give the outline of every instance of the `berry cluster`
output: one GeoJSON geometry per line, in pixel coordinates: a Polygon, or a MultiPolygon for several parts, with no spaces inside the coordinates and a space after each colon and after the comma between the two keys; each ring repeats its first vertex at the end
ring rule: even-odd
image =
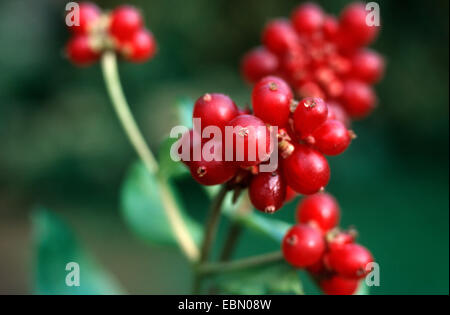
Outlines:
{"type": "Polygon", "coordinates": [[[249,82],[254,83],[268,75],[276,75],[285,79],[291,86],[299,98],[310,97],[320,97],[339,111],[339,115],[348,121],[347,114],[353,119],[363,118],[368,115],[376,105],[376,96],[371,86],[380,80],[384,71],[384,60],[379,54],[365,47],[375,39],[379,30],[378,26],[370,26],[366,24],[367,12],[363,3],[353,3],[345,8],[338,19],[330,15],[325,14],[319,6],[311,3],[301,5],[294,10],[290,20],[284,19],[276,19],[268,23],[263,31],[262,37],[263,47],[258,47],[249,52],[244,56],[241,67],[243,75],[249,82]]]}
{"type": "Polygon", "coordinates": [[[154,38],[151,32],[144,28],[142,16],[136,8],[126,5],[118,7],[110,13],[103,13],[95,4],[88,2],[79,3],[79,25],[68,26],[73,35],[66,46],[66,53],[68,57],[74,64],[82,66],[90,65],[95,62],[100,58],[102,52],[106,50],[115,50],[128,61],[135,62],[143,62],[149,59],[155,54],[157,46],[154,38]]]}
{"type": "Polygon", "coordinates": [[[326,193],[320,193],[303,198],[298,206],[296,218],[297,223],[286,234],[282,243],[282,250],[286,261],[296,268],[305,268],[316,281],[326,294],[354,294],[361,279],[369,273],[365,266],[374,260],[371,254],[365,247],[355,243],[355,231],[343,231],[337,228],[339,222],[340,210],[336,200],[330,195],[326,193]]]}

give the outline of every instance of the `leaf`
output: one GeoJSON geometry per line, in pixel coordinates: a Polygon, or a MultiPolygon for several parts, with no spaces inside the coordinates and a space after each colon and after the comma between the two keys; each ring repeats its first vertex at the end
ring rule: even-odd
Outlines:
{"type": "Polygon", "coordinates": [[[245,294],[249,295],[278,294],[303,294],[302,286],[296,270],[285,263],[277,263],[277,264],[242,270],[218,275],[214,280],[214,284],[226,294],[245,294]]]}
{"type": "Polygon", "coordinates": [[[365,279],[361,280],[358,286],[358,288],[354,295],[370,295],[370,288],[371,287],[367,286],[365,279]]]}
{"type": "MultiPolygon", "coordinates": [[[[131,167],[122,186],[121,195],[121,210],[126,222],[135,233],[142,239],[152,244],[159,245],[177,245],[176,240],[171,230],[170,224],[163,207],[160,197],[159,185],[168,185],[168,183],[149,173],[141,162],[136,162],[131,167]]],[[[182,213],[184,220],[195,241],[199,244],[202,234],[202,230],[199,224],[183,212],[182,213]]],[[[176,197],[175,190],[169,186],[168,188],[176,197]]],[[[182,203],[177,202],[178,206],[182,203]]]]}
{"type": "Polygon", "coordinates": [[[175,105],[177,111],[179,123],[183,126],[187,127],[188,128],[192,128],[193,123],[192,118],[194,103],[191,99],[187,98],[180,98],[175,105]]]}
{"type": "Polygon", "coordinates": [[[237,217],[238,222],[239,221],[247,227],[266,236],[279,243],[281,243],[284,236],[288,230],[291,226],[289,223],[271,218],[267,215],[262,214],[254,212],[249,214],[241,217],[237,217]]]}
{"type": "Polygon", "coordinates": [[[164,140],[160,146],[159,151],[158,157],[159,167],[159,171],[160,175],[166,178],[173,178],[180,177],[184,175],[189,174],[188,170],[182,162],[173,160],[170,155],[171,146],[178,140],[173,138],[168,137],[164,140]]]}
{"type": "Polygon", "coordinates": [[[32,219],[34,249],[36,253],[35,262],[35,291],[39,294],[120,294],[124,292],[113,277],[105,271],[85,252],[80,247],[71,229],[58,217],[53,213],[41,207],[33,210],[32,219]],[[80,277],[80,286],[70,286],[66,285],[66,278],[73,269],[66,270],[66,265],[71,262],[75,262],[79,265],[80,277]]]}

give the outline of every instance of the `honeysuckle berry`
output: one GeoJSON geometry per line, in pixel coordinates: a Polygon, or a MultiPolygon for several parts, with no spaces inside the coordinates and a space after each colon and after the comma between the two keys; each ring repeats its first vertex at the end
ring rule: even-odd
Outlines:
{"type": "Polygon", "coordinates": [[[358,287],[359,283],[358,279],[346,278],[339,275],[334,275],[330,277],[321,280],[319,285],[323,292],[328,295],[351,295],[355,293],[358,287]]]}
{"type": "Polygon", "coordinates": [[[293,12],[291,20],[294,27],[296,31],[302,34],[309,35],[313,34],[321,30],[324,22],[324,14],[322,10],[318,5],[311,3],[305,3],[296,8],[293,12]]]}
{"type": "Polygon", "coordinates": [[[314,131],[312,135],[313,141],[313,147],[318,150],[324,154],[332,156],[341,154],[347,149],[350,144],[353,137],[354,137],[354,133],[348,130],[343,123],[337,120],[327,120],[314,131]]]}
{"type": "Polygon", "coordinates": [[[297,222],[307,224],[312,224],[321,230],[325,233],[338,225],[340,217],[340,209],[334,197],[327,193],[318,193],[313,195],[304,197],[299,204],[297,208],[297,215],[296,213],[297,222]]]}
{"type": "Polygon", "coordinates": [[[201,154],[202,146],[204,140],[199,132],[191,129],[182,135],[180,141],[180,146],[178,149],[178,155],[180,156],[181,160],[185,165],[189,166],[193,160],[198,158],[194,154],[194,149],[199,153],[196,153],[199,158],[201,154]],[[187,150],[188,154],[187,153],[185,157],[183,150],[187,150]]]}
{"type": "Polygon", "coordinates": [[[139,31],[143,26],[143,22],[142,17],[138,9],[132,6],[124,5],[119,7],[112,11],[110,21],[109,31],[111,35],[115,37],[119,41],[126,41],[131,39],[135,33],[139,31]]]}
{"type": "Polygon", "coordinates": [[[119,43],[120,48],[123,54],[126,59],[132,62],[139,63],[144,62],[153,57],[156,52],[157,46],[156,42],[152,33],[145,29],[140,29],[131,36],[130,38],[123,42],[119,43]]]}
{"type": "Polygon", "coordinates": [[[325,262],[329,269],[336,271],[339,274],[345,277],[350,278],[357,278],[355,279],[363,278],[368,272],[366,267],[369,263],[373,262],[373,257],[371,253],[364,247],[358,244],[346,244],[340,247],[335,248],[326,255],[325,262]]]}
{"type": "Polygon", "coordinates": [[[287,125],[290,113],[290,108],[293,97],[293,92],[287,83],[280,78],[271,76],[261,79],[254,87],[252,93],[252,106],[253,104],[254,115],[258,117],[267,123],[275,126],[282,127],[287,125]]]}
{"type": "Polygon", "coordinates": [[[361,50],[355,54],[352,59],[352,67],[351,74],[353,78],[363,81],[369,84],[373,84],[378,82],[381,78],[383,74],[384,70],[384,62],[383,58],[379,54],[372,50],[364,49],[366,50],[361,50]]]}
{"type": "Polygon", "coordinates": [[[272,74],[276,72],[279,66],[279,62],[277,57],[272,53],[263,47],[257,47],[249,52],[243,57],[241,65],[241,70],[244,77],[251,83],[255,83],[259,80],[264,77],[272,74]]]}
{"type": "Polygon", "coordinates": [[[351,123],[350,118],[342,106],[335,102],[329,101],[331,102],[327,102],[328,112],[327,120],[337,120],[344,124],[348,129],[351,125],[351,123]]]}
{"type": "Polygon", "coordinates": [[[337,19],[333,16],[329,16],[331,15],[325,17],[323,22],[322,29],[323,33],[326,38],[330,40],[334,40],[336,37],[339,31],[339,24],[337,19]]]}
{"type": "Polygon", "coordinates": [[[286,198],[286,183],[278,171],[273,172],[262,172],[252,178],[249,188],[249,196],[252,203],[255,208],[266,213],[273,213],[281,208],[286,198]]]}
{"type": "Polygon", "coordinates": [[[93,25],[97,22],[101,15],[101,11],[98,6],[93,3],[89,2],[83,2],[79,4],[79,21],[78,25],[70,25],[69,28],[74,34],[79,35],[87,35],[92,29],[93,25]]]}
{"type": "Polygon", "coordinates": [[[286,158],[281,161],[284,176],[288,185],[298,193],[307,195],[315,193],[324,188],[328,184],[330,177],[330,170],[329,165],[325,157],[319,152],[302,144],[295,145],[294,151],[286,158]]]}
{"type": "Polygon", "coordinates": [[[342,36],[344,36],[346,40],[346,44],[352,44],[359,47],[369,44],[374,40],[378,33],[379,26],[371,26],[366,23],[366,19],[368,12],[365,8],[365,4],[357,2],[349,5],[342,11],[340,18],[339,25],[342,36]]]}
{"type": "Polygon", "coordinates": [[[365,117],[370,114],[376,105],[376,98],[375,94],[370,86],[365,83],[358,81],[350,80],[345,83],[343,92],[340,98],[345,109],[348,114],[354,119],[361,119],[365,117]]]}
{"type": "Polygon", "coordinates": [[[298,104],[293,115],[294,127],[295,132],[299,134],[301,138],[309,136],[317,128],[326,121],[328,114],[328,109],[326,104],[321,98],[313,97],[308,97],[301,100],[298,104]]]}
{"type": "Polygon", "coordinates": [[[262,41],[266,47],[272,52],[279,55],[286,53],[292,46],[296,45],[298,38],[296,33],[289,20],[285,19],[275,19],[277,20],[270,21],[263,30],[262,41]]]}
{"type": "Polygon", "coordinates": [[[289,202],[293,200],[294,198],[298,196],[298,193],[290,187],[291,186],[286,185],[286,193],[285,202],[289,202]]]}
{"type": "Polygon", "coordinates": [[[337,231],[337,233],[333,233],[333,230],[332,232],[327,234],[327,242],[329,250],[332,251],[337,250],[347,244],[353,244],[355,240],[355,236],[356,232],[352,231],[337,231]]]}
{"type": "Polygon", "coordinates": [[[306,225],[296,224],[287,232],[282,241],[282,250],[285,260],[294,267],[303,268],[311,266],[319,261],[324,253],[325,249],[325,243],[322,235],[320,231],[310,226],[306,225]]]}
{"type": "Polygon", "coordinates": [[[70,61],[79,66],[88,66],[92,64],[98,60],[100,56],[98,52],[94,50],[92,43],[89,36],[85,35],[76,35],[68,41],[67,45],[65,50],[66,54],[70,61]]]}
{"type": "MultiPolygon", "coordinates": [[[[195,103],[193,113],[193,118],[201,119],[202,131],[205,127],[212,126],[216,126],[220,128],[223,133],[226,125],[234,118],[239,115],[239,111],[236,105],[230,97],[226,95],[218,93],[206,93],[199,98],[195,103]]],[[[222,136],[225,136],[224,132],[222,136]]]]}

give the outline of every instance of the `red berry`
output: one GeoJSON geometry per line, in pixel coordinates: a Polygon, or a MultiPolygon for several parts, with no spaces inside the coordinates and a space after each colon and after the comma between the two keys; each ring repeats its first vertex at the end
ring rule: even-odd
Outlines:
{"type": "Polygon", "coordinates": [[[208,161],[205,159],[204,152],[202,153],[200,161],[191,161],[189,164],[190,171],[193,178],[198,182],[203,185],[213,185],[222,184],[228,181],[234,177],[238,170],[238,168],[231,163],[224,160],[223,155],[221,144],[220,142],[215,142],[215,146],[211,148],[210,152],[212,155],[212,160],[208,161]]]}
{"type": "Polygon", "coordinates": [[[342,34],[347,37],[349,41],[357,46],[363,46],[368,44],[374,40],[377,35],[379,27],[377,26],[369,26],[366,22],[366,17],[369,12],[365,8],[365,4],[361,3],[354,3],[349,5],[345,8],[341,14],[340,19],[340,27],[342,30],[342,34]]]}
{"type": "Polygon", "coordinates": [[[286,194],[286,185],[284,180],[278,172],[262,172],[252,178],[249,188],[249,196],[252,203],[255,208],[266,213],[272,213],[276,211],[281,208],[285,200],[286,194]]]}
{"type": "Polygon", "coordinates": [[[93,3],[89,2],[83,2],[79,4],[79,25],[73,25],[68,27],[74,34],[81,35],[86,35],[91,29],[93,24],[99,19],[101,14],[101,10],[93,3]]]}
{"type": "Polygon", "coordinates": [[[143,24],[142,17],[139,11],[134,7],[128,5],[124,5],[115,9],[111,14],[111,20],[109,30],[114,37],[120,41],[128,40],[132,38],[135,33],[141,29],[143,24]]]}
{"type": "Polygon", "coordinates": [[[305,197],[299,204],[297,210],[297,222],[302,223],[311,223],[319,228],[324,232],[326,232],[332,229],[338,225],[340,216],[340,211],[339,206],[336,201],[334,197],[327,193],[320,193],[305,197]]]}
{"type": "Polygon", "coordinates": [[[356,244],[347,244],[335,249],[330,251],[326,258],[326,263],[328,267],[343,276],[351,278],[363,278],[367,273],[366,268],[367,264],[373,262],[373,258],[370,252],[364,247],[360,245],[356,244]]]}
{"type": "Polygon", "coordinates": [[[254,86],[252,94],[252,101],[254,114],[268,124],[275,125],[281,127],[287,125],[290,113],[290,107],[293,96],[292,91],[287,83],[281,79],[276,77],[270,76],[271,77],[266,77],[261,80],[254,86]]]}
{"type": "Polygon", "coordinates": [[[332,40],[334,40],[336,37],[339,31],[339,25],[337,19],[333,16],[326,16],[323,23],[323,32],[327,39],[332,40]]]}
{"type": "Polygon", "coordinates": [[[343,123],[337,120],[328,120],[320,126],[313,132],[312,137],[314,138],[314,142],[313,147],[318,150],[324,154],[329,155],[338,155],[344,152],[350,144],[352,137],[353,133],[348,130],[343,123]]]}
{"type": "Polygon", "coordinates": [[[289,21],[284,19],[279,19],[271,21],[267,24],[263,32],[262,41],[267,48],[272,52],[278,55],[284,54],[285,53],[298,42],[298,37],[295,31],[289,21]]]}
{"type": "Polygon", "coordinates": [[[370,86],[362,82],[352,80],[345,82],[344,89],[343,93],[341,97],[342,103],[345,109],[350,116],[355,119],[360,119],[366,117],[374,108],[376,104],[376,97],[373,91],[370,86]]]}
{"type": "Polygon", "coordinates": [[[198,99],[195,103],[193,111],[193,118],[197,118],[201,119],[202,130],[208,126],[215,126],[219,127],[222,132],[225,130],[225,126],[234,118],[239,115],[239,111],[236,105],[231,98],[226,95],[218,93],[207,93],[198,99]]]}
{"type": "Polygon", "coordinates": [[[328,115],[327,120],[337,120],[341,122],[348,128],[350,127],[351,123],[350,119],[348,115],[342,107],[342,106],[337,103],[333,102],[327,102],[328,111],[328,115]]]}
{"type": "Polygon", "coordinates": [[[378,82],[381,78],[383,74],[384,70],[384,61],[382,57],[377,53],[371,50],[362,50],[355,55],[352,60],[352,76],[356,79],[358,79],[367,83],[372,84],[378,82]]]}
{"type": "Polygon", "coordinates": [[[313,97],[308,97],[300,101],[295,111],[293,116],[294,122],[294,128],[296,132],[303,138],[308,136],[318,127],[326,121],[328,113],[327,105],[321,98],[313,97]]]}
{"type": "Polygon", "coordinates": [[[254,83],[266,76],[273,74],[277,71],[278,67],[278,60],[276,56],[263,47],[259,47],[252,50],[246,54],[243,58],[241,66],[241,70],[243,75],[248,82],[254,83]]]}
{"type": "Polygon", "coordinates": [[[289,186],[287,184],[286,189],[286,193],[285,202],[289,202],[293,200],[298,194],[298,193],[289,186]]]}
{"type": "Polygon", "coordinates": [[[317,32],[321,29],[324,22],[324,14],[322,10],[319,6],[312,3],[306,3],[301,5],[295,9],[292,15],[292,23],[297,32],[302,33],[300,34],[310,35],[317,32]]]}
{"type": "Polygon", "coordinates": [[[88,36],[84,35],[78,35],[69,40],[66,47],[66,53],[69,59],[75,64],[81,66],[86,66],[90,65],[98,60],[100,55],[93,49],[88,36]]]}
{"type": "Polygon", "coordinates": [[[336,234],[338,235],[334,235],[331,240],[328,241],[328,247],[330,251],[336,250],[347,244],[349,244],[354,243],[355,239],[355,233],[347,232],[340,232],[336,234]]]}
{"type": "Polygon", "coordinates": [[[310,226],[297,224],[290,229],[284,237],[282,243],[282,251],[287,262],[297,268],[303,268],[311,266],[320,260],[325,250],[325,243],[322,235],[320,231],[310,226]]]}
{"type": "Polygon", "coordinates": [[[142,29],[134,33],[131,38],[122,44],[119,44],[126,58],[130,61],[138,63],[147,61],[148,59],[153,57],[157,49],[157,45],[154,38],[152,33],[145,29],[142,29]]]}
{"type": "Polygon", "coordinates": [[[201,157],[202,144],[203,140],[200,134],[192,129],[189,130],[189,131],[183,134],[180,140],[181,145],[178,150],[178,155],[180,156],[181,160],[185,165],[189,166],[194,159],[197,159],[197,155],[199,160],[201,157]],[[188,154],[185,158],[183,155],[183,150],[187,150],[188,154]],[[193,153],[195,149],[196,153],[193,153]]]}
{"type": "Polygon", "coordinates": [[[302,144],[295,146],[295,150],[286,159],[282,160],[283,166],[283,173],[287,183],[291,187],[300,194],[312,194],[317,192],[328,184],[330,177],[330,169],[327,160],[321,153],[302,144]]]}
{"type": "Polygon", "coordinates": [[[358,279],[351,279],[343,277],[339,275],[334,275],[327,279],[325,279],[320,282],[320,286],[324,293],[328,295],[351,295],[355,293],[358,287],[359,283],[358,279]]]}

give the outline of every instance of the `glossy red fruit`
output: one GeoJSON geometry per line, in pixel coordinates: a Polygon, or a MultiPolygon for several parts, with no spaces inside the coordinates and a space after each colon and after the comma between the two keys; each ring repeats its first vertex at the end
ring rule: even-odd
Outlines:
{"type": "Polygon", "coordinates": [[[74,34],[81,35],[86,35],[91,30],[94,23],[99,19],[101,14],[101,10],[93,3],[89,2],[83,2],[79,4],[79,25],[73,25],[68,27],[74,34]]]}
{"type": "Polygon", "coordinates": [[[335,102],[327,102],[328,112],[327,120],[337,120],[344,124],[348,129],[351,125],[351,122],[349,117],[345,110],[344,110],[342,106],[335,102]]]}
{"type": "Polygon", "coordinates": [[[360,51],[353,57],[352,62],[352,71],[351,73],[354,78],[365,82],[369,84],[373,84],[377,82],[382,78],[384,70],[384,61],[381,55],[380,55],[374,51],[366,49],[360,51]]]}
{"type": "Polygon", "coordinates": [[[254,114],[265,122],[279,127],[283,127],[287,125],[290,113],[290,106],[293,99],[293,93],[288,84],[280,78],[271,76],[261,79],[254,87],[252,93],[252,102],[254,114]]]}
{"type": "Polygon", "coordinates": [[[231,98],[226,95],[218,93],[206,93],[195,102],[193,112],[193,118],[197,118],[201,119],[202,132],[207,126],[215,126],[219,128],[222,132],[225,130],[225,126],[234,118],[239,115],[239,111],[236,105],[231,98]]]}
{"type": "Polygon", "coordinates": [[[81,66],[87,66],[92,64],[98,60],[100,56],[99,53],[94,50],[87,35],[78,35],[69,40],[66,47],[66,53],[69,59],[75,64],[81,66]]]}
{"type": "Polygon", "coordinates": [[[287,184],[286,189],[286,193],[285,202],[289,202],[293,200],[294,198],[298,196],[298,193],[290,187],[287,184]]]}
{"type": "Polygon", "coordinates": [[[324,253],[325,249],[325,243],[322,235],[320,231],[310,226],[297,224],[292,227],[283,238],[282,245],[282,249],[285,260],[294,267],[303,268],[313,265],[319,261],[324,253]]]}
{"type": "Polygon", "coordinates": [[[341,275],[345,277],[352,278],[363,278],[368,272],[366,269],[367,264],[373,262],[373,258],[370,252],[364,247],[358,244],[347,244],[329,252],[326,257],[326,263],[329,268],[335,271],[341,275]]]}
{"type": "Polygon", "coordinates": [[[296,145],[295,150],[286,158],[282,160],[283,166],[283,173],[286,180],[287,184],[297,192],[306,195],[313,194],[317,192],[328,184],[330,177],[330,169],[327,160],[321,153],[302,144],[296,145]]]}
{"type": "Polygon", "coordinates": [[[355,234],[350,232],[340,232],[335,235],[328,242],[328,247],[330,251],[338,250],[340,248],[347,244],[349,244],[354,243],[355,239],[355,234]]]}
{"type": "Polygon", "coordinates": [[[313,147],[322,153],[328,155],[332,156],[341,154],[347,149],[351,142],[353,133],[348,130],[343,123],[337,120],[327,120],[313,132],[312,136],[314,140],[313,147]]]}
{"type": "Polygon", "coordinates": [[[278,19],[270,22],[266,25],[262,35],[262,41],[266,48],[277,55],[281,55],[285,53],[298,42],[298,37],[294,29],[289,21],[284,19],[278,19]]]}
{"type": "Polygon", "coordinates": [[[326,232],[332,229],[338,225],[340,217],[340,209],[334,197],[327,193],[319,193],[303,198],[297,208],[297,222],[307,224],[311,224],[319,228],[324,232],[326,232]]]}
{"type": "Polygon", "coordinates": [[[201,135],[197,132],[192,129],[191,128],[188,132],[184,133],[180,139],[180,146],[178,149],[178,155],[180,156],[181,160],[185,165],[189,166],[194,159],[201,160],[202,140],[201,135]]]}
{"type": "Polygon", "coordinates": [[[342,32],[354,45],[358,46],[362,46],[370,44],[374,40],[377,35],[379,30],[379,26],[369,26],[366,22],[366,16],[371,11],[366,11],[364,3],[358,3],[349,4],[342,12],[340,18],[340,27],[342,32]]]}
{"type": "Polygon", "coordinates": [[[239,115],[228,123],[226,129],[226,138],[232,139],[232,141],[226,141],[226,154],[232,155],[234,163],[241,167],[247,167],[256,165],[268,159],[272,151],[271,138],[270,130],[269,129],[262,120],[252,115],[239,115]],[[233,134],[229,134],[231,130],[233,134]]]}
{"type": "Polygon", "coordinates": [[[322,280],[320,283],[320,287],[325,294],[330,295],[351,295],[355,293],[358,287],[359,283],[357,279],[346,278],[339,275],[334,275],[329,278],[322,280]]]}
{"type": "Polygon", "coordinates": [[[296,91],[301,97],[305,98],[310,97],[325,98],[325,94],[321,87],[315,82],[313,81],[309,81],[302,83],[296,90],[296,91]]]}
{"type": "Polygon", "coordinates": [[[295,132],[299,134],[303,138],[309,136],[317,128],[326,121],[328,113],[327,105],[321,98],[313,97],[307,97],[300,101],[293,115],[294,127],[295,132]]]}
{"type": "Polygon", "coordinates": [[[285,200],[286,194],[286,185],[284,180],[278,171],[273,172],[261,172],[257,175],[252,178],[249,188],[249,196],[252,203],[255,208],[266,213],[273,213],[281,208],[285,200]]]}
{"type": "Polygon", "coordinates": [[[109,30],[111,35],[120,41],[125,41],[131,39],[135,33],[141,29],[143,25],[142,17],[138,9],[132,6],[127,5],[123,5],[115,9],[111,14],[111,20],[109,30]]]}
{"type": "MultiPolygon", "coordinates": [[[[210,161],[206,161],[205,152],[202,152],[201,161],[191,161],[189,164],[190,171],[193,178],[199,183],[203,185],[215,185],[222,184],[228,181],[234,177],[239,169],[232,163],[226,162],[223,158],[222,146],[220,142],[215,142],[216,147],[211,147],[210,154],[211,152],[212,158],[210,161]]],[[[204,146],[207,144],[203,144],[204,146]]]]}
{"type": "Polygon", "coordinates": [[[297,32],[306,35],[310,35],[320,31],[324,22],[324,14],[322,10],[318,5],[311,3],[305,3],[296,8],[293,13],[291,20],[293,25],[297,32]]]}
{"type": "Polygon", "coordinates": [[[157,46],[156,42],[152,33],[145,29],[141,29],[134,33],[134,35],[128,40],[122,44],[120,44],[126,59],[132,62],[139,63],[144,62],[153,57],[156,52],[157,46]]]}
{"type": "Polygon", "coordinates": [[[326,16],[323,23],[322,29],[324,34],[326,38],[330,40],[334,40],[336,37],[339,31],[339,24],[337,20],[334,16],[326,16]]]}
{"type": "Polygon", "coordinates": [[[278,58],[272,53],[263,47],[257,47],[249,52],[243,57],[241,65],[241,71],[246,80],[250,82],[250,83],[254,83],[264,77],[275,73],[278,69],[278,58]]]}
{"type": "Polygon", "coordinates": [[[376,106],[376,98],[375,94],[370,86],[364,83],[359,81],[355,81],[351,80],[346,82],[345,81],[343,94],[341,96],[342,105],[343,105],[347,113],[354,119],[361,119],[369,115],[376,106]]]}

